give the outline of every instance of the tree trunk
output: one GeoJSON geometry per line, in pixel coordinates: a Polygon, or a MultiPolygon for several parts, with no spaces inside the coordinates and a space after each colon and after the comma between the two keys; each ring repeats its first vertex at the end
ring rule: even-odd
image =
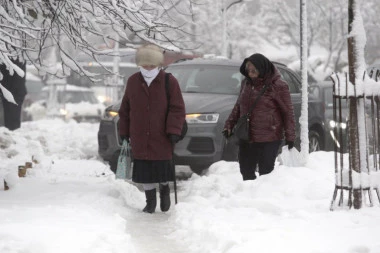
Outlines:
{"type": "MultiPolygon", "coordinates": [[[[350,97],[349,100],[350,100],[349,113],[350,114],[349,121],[349,137],[350,135],[349,144],[350,145],[349,154],[350,166],[355,172],[360,173],[360,160],[359,141],[358,130],[357,97],[350,97]]],[[[354,51],[356,41],[354,36],[350,36],[348,39],[348,49],[349,71],[349,81],[355,86],[355,67],[357,59],[356,58],[355,49],[354,51]]],[[[353,205],[355,209],[360,209],[362,205],[362,198],[361,189],[353,189],[353,205]]],[[[349,0],[348,11],[349,20],[348,29],[349,34],[353,28],[351,27],[354,19],[354,13],[353,8],[356,0],[349,0]]],[[[352,174],[351,177],[350,182],[352,182],[352,174]]]]}
{"type": "Polygon", "coordinates": [[[308,160],[309,152],[309,137],[308,128],[309,130],[308,121],[308,75],[308,63],[309,49],[307,37],[308,33],[307,26],[307,9],[306,0],[300,0],[300,36],[301,40],[300,41],[301,69],[302,92],[301,111],[300,126],[301,124],[301,137],[300,135],[301,143],[301,154],[302,159],[301,164],[306,164],[308,160]]]}

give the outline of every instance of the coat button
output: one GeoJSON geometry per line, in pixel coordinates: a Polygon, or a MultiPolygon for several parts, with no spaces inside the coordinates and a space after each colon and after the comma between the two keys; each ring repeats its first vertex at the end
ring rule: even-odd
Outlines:
{"type": "Polygon", "coordinates": [[[148,132],[145,134],[149,135],[149,132],[148,132]]]}

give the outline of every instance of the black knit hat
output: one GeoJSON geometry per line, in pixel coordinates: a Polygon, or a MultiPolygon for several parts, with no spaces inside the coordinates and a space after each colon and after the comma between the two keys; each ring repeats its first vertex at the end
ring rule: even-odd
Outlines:
{"type": "Polygon", "coordinates": [[[268,74],[272,74],[275,72],[275,68],[272,62],[262,54],[256,53],[247,58],[245,58],[240,68],[240,73],[247,77],[248,77],[248,74],[246,70],[246,64],[248,61],[252,63],[259,72],[259,77],[262,78],[266,76],[268,74]]]}

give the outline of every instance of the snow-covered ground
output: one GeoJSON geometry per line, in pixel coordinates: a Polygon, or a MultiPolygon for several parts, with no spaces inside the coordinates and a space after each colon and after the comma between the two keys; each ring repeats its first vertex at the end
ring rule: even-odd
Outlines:
{"type": "MultiPolygon", "coordinates": [[[[332,213],[329,209],[334,187],[334,165],[333,152],[313,152],[306,167],[289,167],[277,164],[273,173],[248,182],[242,182],[237,163],[221,161],[212,165],[207,174],[201,177],[193,174],[188,180],[178,182],[178,204],[172,206],[168,213],[161,213],[158,206],[155,214],[141,213],[145,200],[143,192],[133,184],[115,179],[107,164],[97,156],[97,136],[98,124],[67,122],[56,120],[43,120],[23,123],[22,128],[12,132],[0,127],[0,253],[99,253],[150,252],[203,253],[211,252],[242,253],[248,252],[337,253],[379,253],[380,205],[375,194],[374,207],[366,206],[359,210],[337,208],[332,213]],[[18,166],[31,161],[33,157],[37,161],[24,178],[17,178],[18,166]],[[8,180],[9,190],[4,191],[2,185],[3,179],[8,180]]],[[[171,197],[174,203],[174,193],[171,197]]]]}

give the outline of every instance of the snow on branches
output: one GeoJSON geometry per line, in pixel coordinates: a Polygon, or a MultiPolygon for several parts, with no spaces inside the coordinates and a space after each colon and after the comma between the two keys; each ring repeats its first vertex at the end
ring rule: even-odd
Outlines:
{"type": "Polygon", "coordinates": [[[66,67],[81,74],[85,73],[84,69],[74,60],[79,51],[95,59],[102,54],[102,47],[110,48],[116,40],[125,47],[135,48],[136,43],[148,42],[154,43],[162,47],[171,49],[188,48],[192,45],[187,32],[191,12],[190,1],[176,0],[142,0],[138,1],[118,0],[23,0],[0,0],[0,63],[8,65],[11,58],[25,60],[33,64],[44,72],[58,76],[67,74],[56,69],[56,57],[53,62],[49,61],[51,55],[55,54],[62,63],[62,69],[66,67]]]}

